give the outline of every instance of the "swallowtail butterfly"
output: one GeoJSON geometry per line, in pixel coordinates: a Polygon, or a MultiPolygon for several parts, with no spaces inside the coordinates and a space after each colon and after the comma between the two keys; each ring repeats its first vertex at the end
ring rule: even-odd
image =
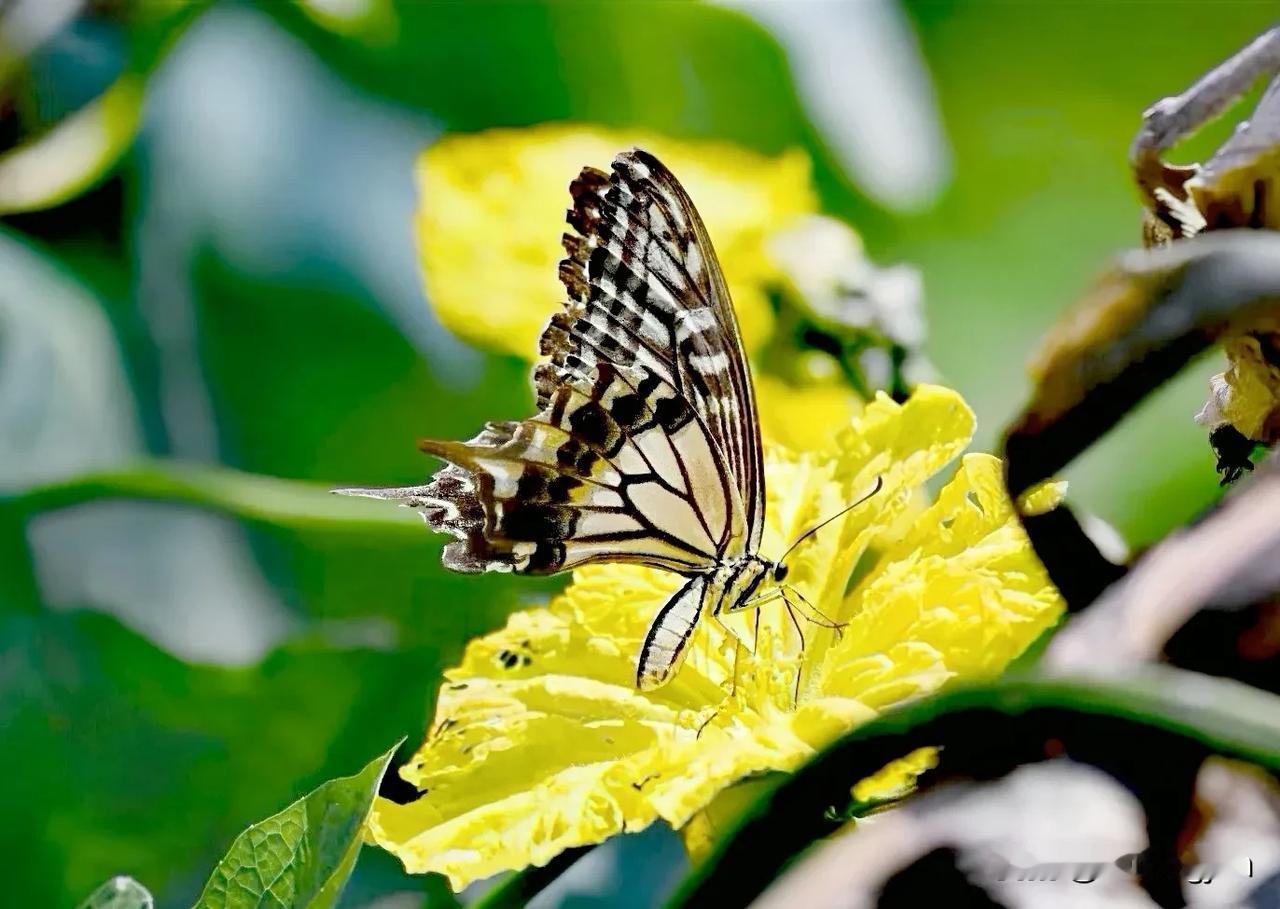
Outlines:
{"type": "Polygon", "coordinates": [[[631,562],[677,573],[688,579],[657,613],[639,653],[636,683],[641,690],[657,688],[674,676],[699,618],[756,606],[762,580],[784,581],[787,566],[759,555],[765,510],[762,450],[752,382],[733,306],[707,231],[689,196],[668,169],[649,153],[637,149],[615,157],[610,174],[587,166],[569,186],[572,199],[559,274],[569,297],[541,335],[540,352],[546,359],[533,370],[538,413],[520,422],[491,422],[469,442],[423,440],[421,449],[448,462],[426,485],[383,489],[355,488],[336,492],[390,499],[419,509],[430,527],[458,538],[443,549],[443,565],[460,572],[503,571],[537,575],[566,571],[591,562],[631,562]]]}

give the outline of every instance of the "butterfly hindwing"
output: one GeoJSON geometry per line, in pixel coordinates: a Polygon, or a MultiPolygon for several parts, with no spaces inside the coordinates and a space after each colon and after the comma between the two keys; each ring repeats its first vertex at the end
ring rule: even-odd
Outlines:
{"type": "Polygon", "coordinates": [[[505,570],[534,574],[559,572],[592,561],[633,561],[687,573],[713,564],[727,531],[729,491],[705,466],[714,463],[708,435],[687,402],[669,384],[642,367],[620,368],[603,362],[579,375],[560,379],[540,414],[523,422],[493,423],[468,443],[424,441],[423,449],[452,462],[406,503],[420,508],[431,527],[460,538],[445,548],[444,565],[460,571],[505,570]]]}

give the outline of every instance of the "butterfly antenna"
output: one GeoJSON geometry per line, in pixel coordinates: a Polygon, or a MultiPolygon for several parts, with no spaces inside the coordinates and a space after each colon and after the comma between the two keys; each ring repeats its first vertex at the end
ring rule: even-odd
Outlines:
{"type": "Polygon", "coordinates": [[[873,488],[866,494],[840,511],[806,531],[793,542],[776,564],[784,564],[788,556],[805,540],[826,526],[867,501],[879,492],[884,484],[882,476],[877,476],[873,488]]]}

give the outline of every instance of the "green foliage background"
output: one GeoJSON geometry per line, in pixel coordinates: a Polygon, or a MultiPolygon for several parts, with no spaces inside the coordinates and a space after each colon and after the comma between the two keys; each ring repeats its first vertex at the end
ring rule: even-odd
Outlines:
{"type": "MultiPolygon", "coordinates": [[[[1142,110],[1157,97],[1180,90],[1271,22],[1273,8],[1263,3],[986,4],[975,1],[904,4],[929,69],[954,159],[954,178],[937,203],[919,215],[895,215],[871,204],[839,170],[797,102],[784,55],[767,32],[735,12],[705,4],[407,3],[395,6],[395,30],[348,37],[320,27],[295,7],[263,1],[212,10],[275,32],[358,99],[398,111],[423,134],[569,119],[731,140],[769,152],[797,143],[812,151],[826,208],[860,228],[876,260],[916,264],[926,279],[932,360],[975,407],[987,449],[1027,391],[1022,366],[1040,332],[1085,288],[1110,255],[1139,242],[1139,210],[1124,160],[1142,110]]],[[[229,667],[184,662],[90,601],[54,611],[42,600],[26,533],[48,502],[6,477],[0,523],[0,807],[5,905],[72,906],[112,874],[128,873],[152,888],[162,906],[190,904],[238,832],[335,776],[350,774],[404,735],[414,744],[427,724],[440,671],[457,659],[466,640],[557,583],[449,576],[438,566],[439,541],[412,525],[280,485],[255,486],[220,473],[212,495],[249,538],[257,567],[293,620],[287,640],[254,665],[229,667]],[[289,517],[281,521],[226,503],[238,494],[289,517]]],[[[523,364],[469,352],[438,333],[426,348],[407,339],[376,289],[310,250],[262,269],[218,243],[200,242],[183,276],[195,319],[195,353],[213,405],[215,462],[238,470],[316,484],[411,482],[429,470],[413,439],[465,436],[485,419],[520,415],[530,399],[523,364]]],[[[148,318],[170,301],[146,298],[138,242],[141,216],[157,187],[147,132],[95,190],[48,211],[6,218],[0,247],[30,247],[48,267],[84,285],[114,329],[148,454],[162,459],[175,451],[163,417],[163,350],[148,318]]],[[[1211,452],[1190,417],[1203,399],[1204,373],[1182,377],[1071,471],[1072,497],[1142,544],[1189,517],[1217,495],[1211,452]]],[[[205,24],[195,3],[168,24],[117,22],[126,60],[156,84],[205,24]]],[[[367,851],[344,906],[396,889],[419,889],[431,906],[451,904],[438,882],[402,880],[390,859],[367,851]]],[[[403,243],[408,223],[357,224],[378,243],[403,243]]],[[[111,496],[123,483],[110,477],[66,501],[111,496]]],[[[0,275],[0,293],[21,296],[30,286],[16,273],[0,275]]],[[[1226,135],[1220,124],[1185,151],[1190,160],[1226,135]]],[[[332,186],[308,187],[322,210],[332,186]]]]}

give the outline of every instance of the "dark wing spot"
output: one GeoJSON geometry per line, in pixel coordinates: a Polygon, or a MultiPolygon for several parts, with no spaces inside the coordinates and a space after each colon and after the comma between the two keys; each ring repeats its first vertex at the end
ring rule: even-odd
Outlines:
{"type": "Polygon", "coordinates": [[[575,439],[568,439],[558,447],[556,452],[557,462],[561,467],[567,467],[576,463],[580,455],[583,451],[584,447],[580,442],[575,439]]]}
{"type": "Polygon", "coordinates": [[[622,427],[630,427],[638,422],[644,407],[644,399],[638,394],[633,393],[621,396],[615,399],[612,404],[611,413],[615,421],[622,427]]]}
{"type": "Polygon", "coordinates": [[[553,571],[563,564],[567,555],[565,546],[561,543],[544,541],[538,543],[534,552],[530,557],[526,571],[533,573],[544,571],[553,571]]]}
{"type": "Polygon", "coordinates": [[[552,480],[546,487],[547,496],[550,501],[560,503],[568,502],[572,491],[583,485],[581,481],[571,476],[561,475],[552,480]]]}
{"type": "Polygon", "coordinates": [[[645,375],[636,388],[637,394],[646,399],[662,382],[658,375],[646,367],[644,369],[645,375]]]}
{"type": "Polygon", "coordinates": [[[547,489],[547,478],[544,472],[532,464],[526,464],[517,485],[516,496],[519,500],[528,501],[536,499],[547,489]]]}
{"type": "Polygon", "coordinates": [[[590,401],[577,408],[569,417],[569,425],[574,433],[593,446],[607,448],[610,441],[610,421],[604,410],[598,402],[590,401]]]}
{"type": "Polygon", "coordinates": [[[690,418],[690,412],[688,404],[683,397],[679,395],[659,400],[654,408],[655,421],[664,429],[671,433],[686,424],[690,418]]]}
{"type": "Polygon", "coordinates": [[[570,509],[547,505],[529,505],[517,503],[506,508],[502,523],[502,530],[509,539],[524,541],[561,540],[572,535],[572,513],[570,509]]]}
{"type": "Polygon", "coordinates": [[[608,225],[601,223],[599,233],[600,244],[593,250],[587,263],[587,273],[591,279],[593,291],[598,292],[598,280],[604,272],[613,272],[615,258],[605,245],[610,238],[611,232],[608,225]]]}

